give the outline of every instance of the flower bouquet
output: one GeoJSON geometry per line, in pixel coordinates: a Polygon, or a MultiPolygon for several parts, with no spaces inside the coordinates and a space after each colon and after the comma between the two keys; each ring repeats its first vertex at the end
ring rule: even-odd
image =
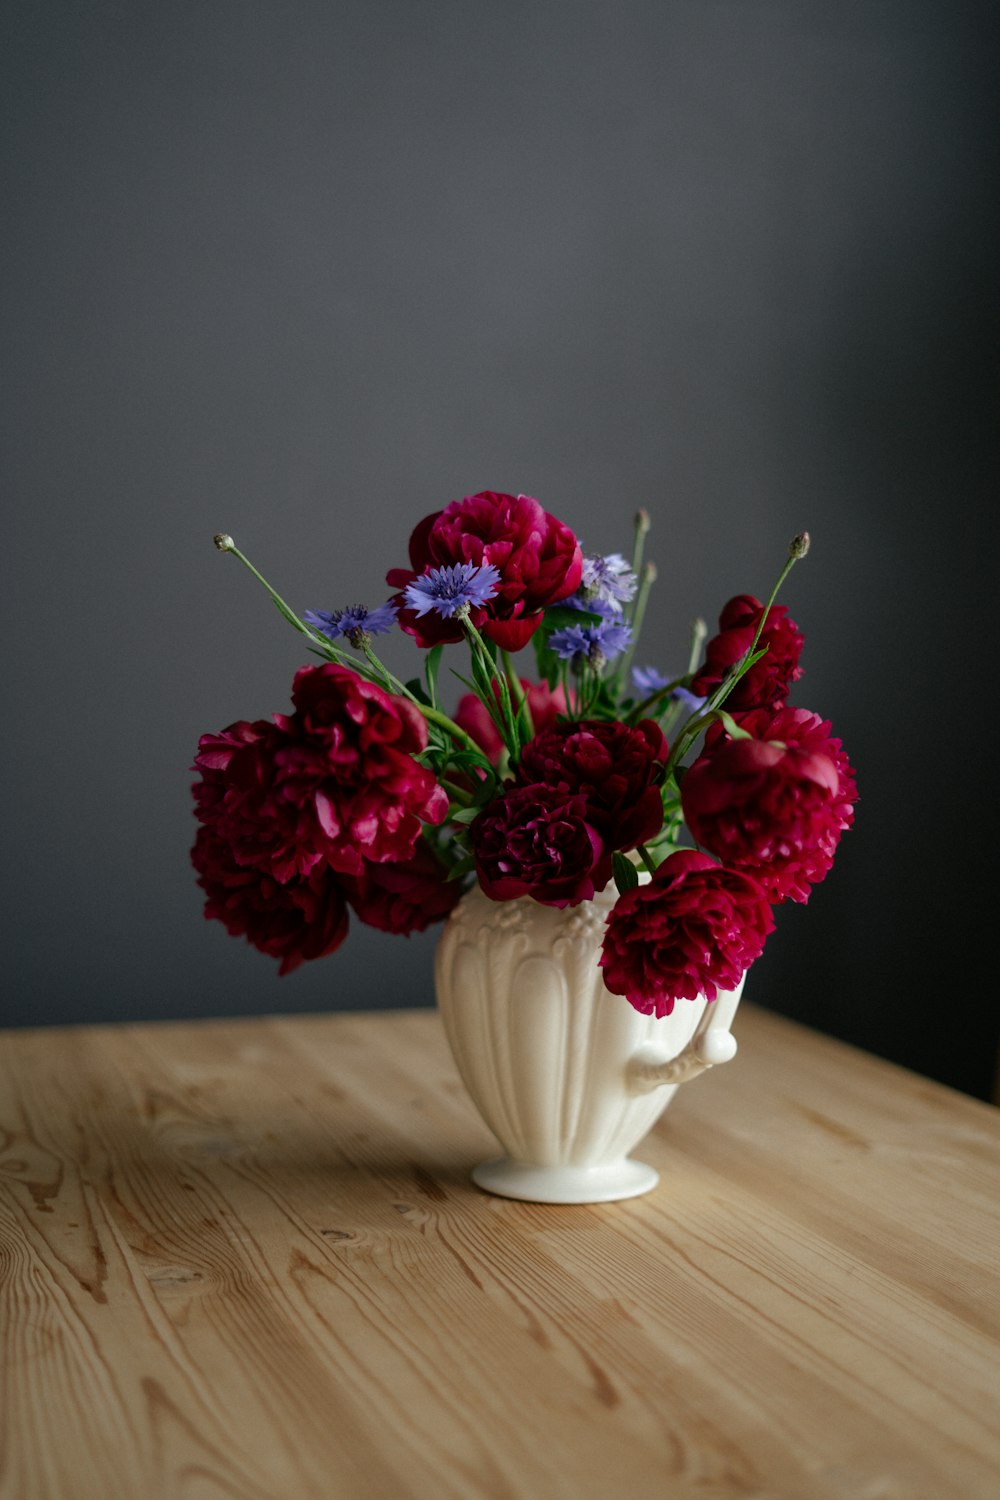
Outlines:
{"type": "MultiPolygon", "coordinates": [[[[786,575],[809,548],[807,533],[795,537],[766,604],[748,593],[729,600],[710,641],[703,621],[693,624],[687,664],[673,676],[634,658],[655,568],[643,558],[650,518],[639,511],[631,555],[585,555],[574,532],[530,497],[487,491],[451,503],[422,520],[409,539],[409,567],[388,570],[391,598],[375,606],[294,612],[225,534],[214,542],[249,568],[319,660],[294,675],[291,712],[202,736],[195,764],[198,832],[192,855],[207,914],[279,961],[281,974],[337,950],[347,937],[349,916],[393,934],[422,930],[470,902],[501,917],[499,932],[546,908],[564,938],[574,914],[589,913],[592,945],[586,980],[609,1006],[664,1023],[680,1002],[697,1002],[699,1021],[686,1021],[688,1053],[704,1067],[728,1050],[705,1043],[707,1006],[737,990],[773,927],[772,906],[787,900],[803,902],[830,868],[841,833],[853,822],[854,773],[828,722],[786,701],[799,676],[802,635],[775,598],[786,575]],[[422,652],[421,675],[400,681],[377,655],[378,637],[401,628],[422,652]],[[454,675],[466,690],[451,713],[445,705],[443,664],[447,647],[462,647],[454,675]]],[[[469,1079],[468,1049],[448,1027],[464,1075],[469,1079]]],[[[523,964],[518,995],[535,993],[523,964]]],[[[630,1089],[643,1092],[635,1064],[630,1089]]]]}

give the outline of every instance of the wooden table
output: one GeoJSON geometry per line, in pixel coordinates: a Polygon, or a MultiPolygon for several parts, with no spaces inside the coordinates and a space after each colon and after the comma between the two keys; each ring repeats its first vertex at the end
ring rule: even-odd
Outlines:
{"type": "Polygon", "coordinates": [[[0,1044],[0,1272],[3,1281],[0,1494],[4,1500],[324,1500],[419,1497],[831,1500],[995,1500],[1000,1493],[999,1113],[766,1013],[741,1011],[739,1059],[684,1088],[638,1154],[661,1169],[661,1187],[645,1199],[599,1207],[543,1207],[490,1198],[469,1185],[469,1168],[496,1147],[463,1092],[432,1012],[13,1032],[0,1044]]]}

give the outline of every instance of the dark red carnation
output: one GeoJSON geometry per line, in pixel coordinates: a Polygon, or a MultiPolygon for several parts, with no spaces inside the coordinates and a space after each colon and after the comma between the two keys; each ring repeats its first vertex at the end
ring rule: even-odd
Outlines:
{"type": "Polygon", "coordinates": [[[286,797],[279,772],[280,753],[295,742],[289,729],[268,721],[238,721],[219,733],[202,735],[193,769],[200,771],[202,780],[193,787],[197,817],[230,846],[235,864],[266,872],[280,882],[307,875],[324,862],[324,855],[310,835],[311,820],[299,805],[286,797]]]}
{"type": "MultiPolygon", "coordinates": [[[[455,722],[469,734],[495,764],[499,759],[503,743],[484,703],[475,694],[467,693],[460,698],[454,717],[455,722]]],[[[533,683],[522,677],[521,684],[527,700],[536,734],[555,723],[557,715],[566,712],[567,706],[564,690],[558,685],[552,690],[545,682],[533,683]]]]}
{"type": "Polygon", "coordinates": [[[765,893],[750,876],[720,866],[707,856],[691,850],[679,850],[660,865],[650,882],[620,895],[608,919],[600,963],[606,987],[645,1014],[670,1015],[677,999],[715,998],[718,992],[733,990],[748,967],[760,954],[774,921],[765,893]]]}
{"type": "Polygon", "coordinates": [[[419,840],[411,857],[404,861],[367,865],[361,878],[344,877],[344,885],[351,905],[362,922],[386,932],[405,935],[422,930],[446,917],[461,897],[460,882],[446,880],[447,872],[426,842],[419,840]]]}
{"type": "Polygon", "coordinates": [[[753,737],[733,740],[718,724],[707,735],[704,750],[682,779],[683,814],[694,838],[730,866],[746,870],[763,886],[772,902],[809,900],[810,886],[824,879],[829,870],[841,835],[853,822],[857,789],[853,771],[839,739],[830,737],[830,724],[807,710],[787,707],[774,714],[761,710],[742,715],[739,726],[753,737]]]}
{"type": "MultiPolygon", "coordinates": [[[[803,676],[799,661],[804,639],[784,606],[772,606],[756,649],[767,648],[767,652],[739,681],[725,700],[725,708],[733,714],[761,707],[772,708],[785,704],[791,684],[803,676]]],[[[750,594],[733,597],[725,606],[719,618],[720,632],[707,643],[705,662],[692,680],[691,691],[706,698],[720,685],[727,671],[743,657],[752,643],[763,609],[762,602],[750,594]]]]}
{"type": "Polygon", "coordinates": [[[582,793],[586,797],[587,822],[599,832],[605,849],[607,869],[598,873],[598,888],[610,877],[610,852],[631,849],[653,838],[663,825],[663,809],[659,782],[668,751],[667,743],[657,723],[647,719],[632,727],[618,721],[583,721],[558,723],[539,734],[524,748],[518,774],[519,783],[543,784],[570,794],[582,793]]]}
{"type": "Polygon", "coordinates": [[[207,826],[200,827],[191,855],[198,876],[198,883],[206,895],[204,917],[221,921],[232,936],[245,936],[252,946],[280,961],[279,974],[289,974],[304,961],[322,957],[336,950],[347,936],[349,920],[347,906],[336,875],[325,869],[280,883],[269,874],[238,863],[228,842],[207,826]]]}
{"type": "MultiPolygon", "coordinates": [[[[582,553],[572,529],[545,511],[536,499],[488,491],[450,503],[446,508],[425,518],[413,531],[409,545],[411,569],[391,569],[386,578],[390,586],[400,590],[429,568],[470,562],[476,565],[491,564],[500,572],[499,590],[484,608],[471,610],[471,621],[503,649],[517,650],[526,644],[541,621],[543,608],[576,592],[582,575],[582,553]]],[[[398,622],[422,647],[464,639],[461,624],[429,612],[418,619],[412,610],[401,607],[398,622]]]]}
{"type": "Polygon", "coordinates": [[[600,837],[587,819],[586,797],[543,786],[515,786],[489,804],[469,827],[479,882],[486,895],[497,901],[529,896],[546,905],[566,907],[594,897],[595,889],[594,871],[603,851],[600,837]]]}

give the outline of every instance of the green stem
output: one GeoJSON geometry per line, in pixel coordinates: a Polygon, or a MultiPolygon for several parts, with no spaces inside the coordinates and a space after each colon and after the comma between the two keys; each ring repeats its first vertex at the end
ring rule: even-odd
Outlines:
{"type": "Polygon", "coordinates": [[[472,796],[464,789],[458,786],[447,778],[439,777],[439,783],[448,793],[451,801],[458,803],[463,809],[472,806],[472,796]]]}
{"type": "MultiPolygon", "coordinates": [[[[471,645],[478,655],[481,667],[492,681],[497,683],[499,690],[498,697],[502,723],[496,723],[505,744],[512,756],[516,758],[520,747],[516,727],[510,712],[510,689],[503,674],[499,672],[482,636],[467,614],[460,620],[471,645]]],[[[488,711],[491,705],[486,704],[488,711]]]]}
{"type": "Polygon", "coordinates": [[[626,722],[633,723],[637,722],[640,718],[648,716],[651,709],[662,699],[667,696],[675,689],[686,684],[687,680],[687,674],[674,679],[663,687],[658,689],[630,711],[626,722]]]}
{"type": "Polygon", "coordinates": [[[368,644],[364,643],[362,648],[368,660],[367,664],[333,646],[329,640],[312,632],[300,619],[230,538],[226,537],[226,546],[219,546],[219,550],[232,553],[263,586],[280,612],[299,632],[303,634],[332,661],[356,671],[368,680],[388,684],[390,690],[414,703],[426,720],[440,727],[465,749],[473,752],[487,763],[480,746],[450,718],[439,710],[422,703],[385,667],[368,644]]]}
{"type": "Polygon", "coordinates": [[[641,843],[637,849],[645,867],[652,876],[655,873],[657,867],[646,845],[641,843]]]}
{"type": "Polygon", "coordinates": [[[657,580],[657,570],[655,564],[649,561],[642,569],[639,585],[631,616],[632,640],[616,667],[613,679],[616,686],[622,686],[627,679],[628,670],[634,657],[643,623],[652,584],[657,580]]]}
{"type": "Polygon", "coordinates": [[[516,717],[523,716],[528,739],[534,737],[534,727],[529,705],[518,674],[509,651],[502,649],[501,654],[513,702],[516,706],[516,717]]]}
{"type": "Polygon", "coordinates": [[[487,764],[487,759],[481,747],[463,730],[452,720],[441,711],[424,704],[417,702],[417,706],[427,720],[441,728],[465,749],[472,751],[487,764]]]}
{"type": "Polygon", "coordinates": [[[374,652],[368,640],[362,639],[361,648],[364,654],[374,669],[381,677],[389,691],[408,698],[420,708],[424,707],[415,697],[406,686],[397,679],[381,661],[374,652]]]}
{"type": "MultiPolygon", "coordinates": [[[[646,537],[650,529],[650,518],[648,512],[644,509],[640,509],[636,514],[634,524],[635,531],[631,567],[636,577],[640,578],[646,537]]],[[[637,603],[633,603],[630,620],[634,624],[637,612],[637,603]]]]}
{"type": "Polygon", "coordinates": [[[284,618],[296,629],[307,637],[335,661],[346,662],[351,660],[326,638],[315,633],[303,622],[236,545],[231,538],[226,538],[228,545],[219,549],[233,554],[265,589],[284,618]]]}
{"type": "Polygon", "coordinates": [[[665,776],[671,775],[698,736],[714,721],[715,711],[722,704],[745,673],[757,647],[771,608],[784,581],[797,561],[805,555],[804,551],[795,552],[794,544],[763,609],[752,642],[731,673],[710,697],[701,712],[687,722],[673,749],[665,767],[665,776]]]}

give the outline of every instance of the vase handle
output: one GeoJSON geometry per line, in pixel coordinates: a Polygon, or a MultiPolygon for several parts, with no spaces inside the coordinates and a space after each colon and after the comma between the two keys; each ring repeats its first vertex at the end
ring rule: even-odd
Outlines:
{"type": "Polygon", "coordinates": [[[737,1042],[730,1029],[745,984],[745,974],[734,991],[719,994],[716,1000],[707,1004],[693,1036],[686,1046],[673,1058],[665,1059],[654,1043],[638,1049],[627,1065],[627,1084],[631,1094],[643,1094],[665,1085],[678,1085],[695,1077],[712,1067],[731,1060],[737,1053],[737,1042]]]}

